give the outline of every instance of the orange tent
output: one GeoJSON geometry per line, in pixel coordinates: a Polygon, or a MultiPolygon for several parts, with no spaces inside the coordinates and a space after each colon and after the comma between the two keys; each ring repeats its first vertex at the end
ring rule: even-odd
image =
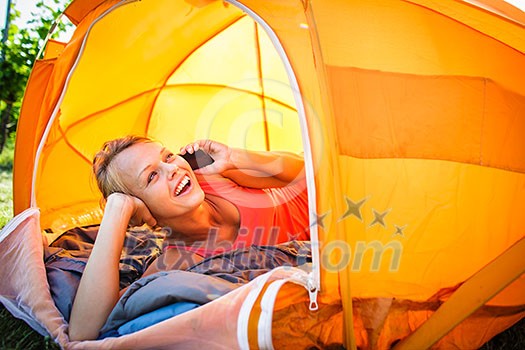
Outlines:
{"type": "Polygon", "coordinates": [[[344,342],[347,348],[443,348],[476,348],[524,316],[525,186],[525,13],[499,0],[310,1],[104,0],[74,0],[65,13],[77,27],[69,43],[48,42],[45,58],[36,62],[27,87],[17,135],[14,176],[15,219],[1,232],[1,260],[15,265],[28,254],[37,268],[29,273],[3,267],[2,277],[14,283],[1,288],[1,301],[14,313],[67,347],[124,346],[160,348],[206,346],[279,348],[344,342]],[[90,177],[90,159],[103,141],[130,133],[149,135],[174,148],[198,138],[212,138],[238,147],[305,152],[314,251],[312,272],[303,275],[281,270],[192,312],[131,335],[95,343],[68,343],[64,322],[47,294],[39,241],[46,243],[69,228],[99,221],[98,197],[90,177]],[[196,329],[188,329],[187,321],[205,313],[210,321],[196,329]],[[288,324],[290,320],[306,326],[298,330],[288,324]],[[219,321],[225,318],[233,322],[231,328],[219,321]],[[174,326],[186,335],[171,334],[174,326]]]}

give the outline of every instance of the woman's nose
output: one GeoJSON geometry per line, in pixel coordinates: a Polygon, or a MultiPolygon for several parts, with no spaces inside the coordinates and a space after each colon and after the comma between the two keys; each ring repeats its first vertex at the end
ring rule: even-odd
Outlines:
{"type": "Polygon", "coordinates": [[[169,178],[171,179],[172,178],[178,173],[179,169],[178,165],[173,162],[169,163],[163,163],[162,165],[165,172],[168,177],[169,178]]]}

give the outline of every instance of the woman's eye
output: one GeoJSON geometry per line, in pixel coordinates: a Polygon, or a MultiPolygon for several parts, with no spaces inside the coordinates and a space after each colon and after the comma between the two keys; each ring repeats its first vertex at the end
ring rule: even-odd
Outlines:
{"type": "Polygon", "coordinates": [[[154,178],[157,174],[157,173],[158,172],[154,171],[150,173],[147,179],[147,183],[149,184],[154,178]]]}
{"type": "Polygon", "coordinates": [[[167,153],[166,160],[164,161],[168,162],[174,159],[175,155],[173,153],[169,153],[168,155],[167,153]]]}

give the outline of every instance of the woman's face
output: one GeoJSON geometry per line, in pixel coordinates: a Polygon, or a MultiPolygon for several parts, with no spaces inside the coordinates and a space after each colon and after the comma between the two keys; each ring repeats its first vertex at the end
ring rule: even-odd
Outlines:
{"type": "Polygon", "coordinates": [[[173,218],[189,214],[200,206],[204,199],[204,193],[198,183],[195,175],[186,161],[181,157],[173,153],[157,143],[138,143],[124,150],[115,157],[115,169],[121,178],[123,183],[133,195],[142,200],[160,225],[173,218]]]}

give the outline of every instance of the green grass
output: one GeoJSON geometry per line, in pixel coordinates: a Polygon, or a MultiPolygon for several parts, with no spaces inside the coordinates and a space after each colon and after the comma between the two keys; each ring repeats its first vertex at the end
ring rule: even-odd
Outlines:
{"type": "MultiPolygon", "coordinates": [[[[25,322],[15,318],[0,304],[0,349],[31,350],[37,350],[46,349],[53,350],[60,349],[58,345],[52,341],[49,337],[43,337],[29,327],[25,322]]],[[[4,154],[4,151],[0,156],[0,229],[12,218],[12,175],[11,171],[12,167],[12,149],[10,154],[4,154]]],[[[489,342],[482,347],[482,350],[520,350],[525,349],[525,319],[523,319],[513,327],[495,337],[489,342]]]]}
{"type": "Polygon", "coordinates": [[[50,337],[44,337],[34,331],[23,321],[15,318],[2,306],[0,310],[0,349],[27,350],[37,350],[48,349],[50,350],[61,349],[50,337]]]}
{"type": "Polygon", "coordinates": [[[0,227],[4,227],[7,223],[13,216],[12,199],[12,176],[11,172],[5,171],[0,171],[0,227]]]}
{"type": "Polygon", "coordinates": [[[14,152],[14,147],[12,142],[8,142],[3,150],[0,154],[0,228],[4,227],[7,222],[11,219],[13,215],[12,206],[12,172],[14,152]]]}
{"type": "Polygon", "coordinates": [[[483,345],[483,347],[479,350],[521,350],[525,349],[525,318],[524,318],[512,327],[494,337],[490,341],[483,345]]]}
{"type": "Polygon", "coordinates": [[[8,140],[3,150],[0,154],[0,171],[4,171],[11,172],[13,166],[14,154],[14,143],[12,140],[8,140]]]}

